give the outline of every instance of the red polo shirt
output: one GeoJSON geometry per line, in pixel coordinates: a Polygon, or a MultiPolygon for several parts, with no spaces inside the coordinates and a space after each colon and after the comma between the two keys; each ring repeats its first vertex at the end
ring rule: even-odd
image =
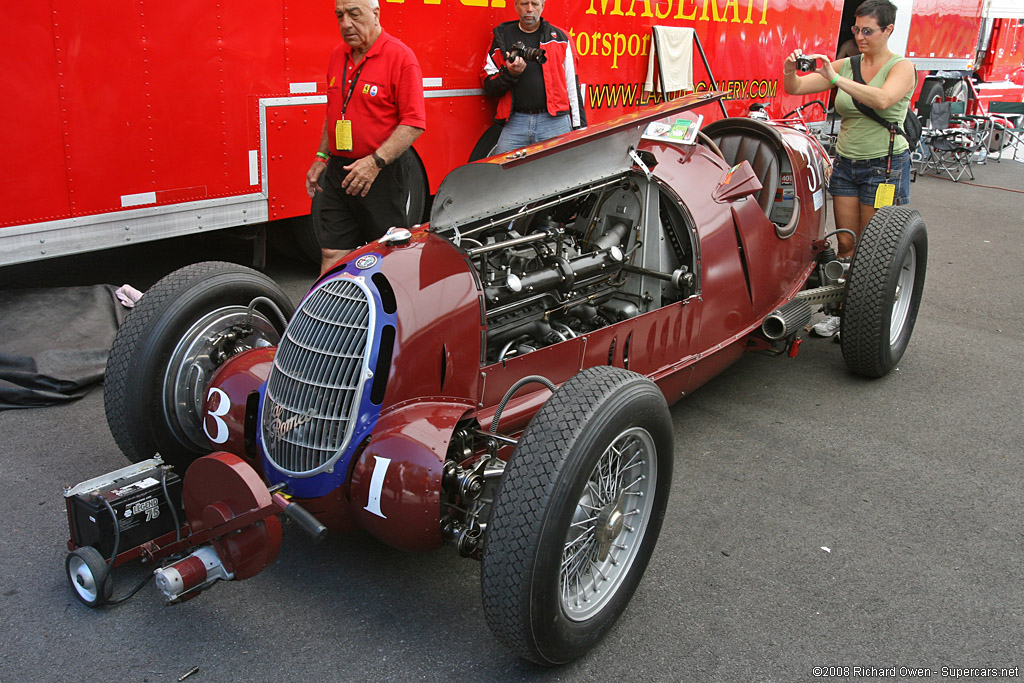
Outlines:
{"type": "Polygon", "coordinates": [[[399,124],[425,129],[426,121],[421,70],[414,53],[399,40],[382,31],[359,65],[355,65],[351,54],[352,50],[344,41],[332,51],[327,73],[327,105],[329,147],[331,154],[352,158],[358,158],[369,155],[381,146],[399,124]],[[342,109],[353,80],[358,72],[357,80],[343,117],[352,122],[353,150],[349,151],[337,151],[335,136],[336,122],[342,118],[342,109]]]}

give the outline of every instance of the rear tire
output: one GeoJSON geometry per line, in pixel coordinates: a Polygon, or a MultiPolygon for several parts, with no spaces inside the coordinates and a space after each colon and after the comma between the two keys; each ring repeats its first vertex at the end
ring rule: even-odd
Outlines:
{"type": "Polygon", "coordinates": [[[917,110],[919,115],[923,118],[926,125],[930,116],[932,104],[943,101],[945,95],[942,83],[932,80],[926,82],[922,87],[922,91],[918,101],[917,110]]]}
{"type": "Polygon", "coordinates": [[[578,373],[553,394],[529,424],[507,466],[498,487],[488,524],[481,569],[482,598],[486,620],[498,640],[521,656],[546,666],[564,663],[579,657],[597,643],[612,627],[629,602],[646,569],[661,527],[672,479],[672,425],[665,399],[653,381],[619,368],[599,366],[578,373]]]}
{"type": "Polygon", "coordinates": [[[414,150],[410,150],[405,156],[406,191],[405,204],[406,228],[422,223],[425,219],[425,215],[429,186],[425,168],[418,154],[414,150]]]}
{"type": "Polygon", "coordinates": [[[502,123],[494,123],[481,135],[470,155],[468,162],[473,162],[488,157],[493,156],[503,127],[502,123]]]}
{"type": "Polygon", "coordinates": [[[320,249],[318,228],[314,223],[317,207],[317,200],[313,200],[313,208],[310,215],[298,216],[277,221],[268,228],[268,238],[270,245],[282,254],[289,258],[303,263],[312,262],[312,255],[316,254],[319,260],[320,249]]]}
{"type": "Polygon", "coordinates": [[[879,210],[866,226],[858,243],[848,275],[842,310],[841,342],[843,357],[850,371],[869,377],[882,377],[895,367],[904,354],[913,331],[923,292],[927,262],[927,231],[918,211],[905,207],[886,207],[879,210]]]}
{"type": "Polygon", "coordinates": [[[295,310],[284,291],[268,277],[249,268],[225,262],[202,262],[171,273],[148,290],[126,318],[115,337],[107,363],[104,387],[104,405],[109,428],[118,446],[129,460],[137,463],[158,454],[181,473],[195,459],[212,451],[204,432],[202,411],[207,385],[214,371],[230,356],[258,345],[275,345],[285,326],[265,303],[256,308],[251,332],[229,340],[217,336],[238,329],[245,319],[248,305],[256,297],[268,297],[288,319],[295,310]]]}
{"type": "Polygon", "coordinates": [[[966,83],[962,80],[957,80],[947,85],[944,90],[946,99],[957,102],[966,102],[968,99],[968,89],[966,83]]]}

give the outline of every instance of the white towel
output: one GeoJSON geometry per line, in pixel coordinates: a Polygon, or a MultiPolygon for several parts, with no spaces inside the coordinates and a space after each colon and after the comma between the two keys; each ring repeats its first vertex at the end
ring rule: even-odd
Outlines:
{"type": "MultiPolygon", "coordinates": [[[[660,53],[659,60],[666,91],[693,90],[693,56],[694,28],[654,26],[653,30],[656,44],[660,53]]],[[[644,86],[645,91],[653,91],[662,87],[659,81],[655,86],[655,48],[650,49],[646,82],[644,86]]]]}
{"type": "Polygon", "coordinates": [[[115,295],[123,307],[128,308],[133,308],[138,301],[142,298],[143,293],[128,284],[124,284],[115,291],[115,295]]]}

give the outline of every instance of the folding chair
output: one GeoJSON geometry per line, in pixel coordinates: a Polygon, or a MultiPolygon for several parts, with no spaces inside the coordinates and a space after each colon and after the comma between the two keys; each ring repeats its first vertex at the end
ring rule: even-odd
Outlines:
{"type": "Polygon", "coordinates": [[[971,165],[973,156],[979,152],[980,146],[975,137],[965,129],[952,127],[951,102],[939,102],[932,105],[929,117],[929,124],[922,132],[922,140],[928,150],[922,161],[921,173],[940,175],[944,174],[954,181],[958,181],[966,173],[973,181],[974,177],[971,165]]]}
{"type": "Polygon", "coordinates": [[[953,101],[951,105],[951,127],[964,130],[963,135],[970,138],[971,146],[975,148],[974,163],[985,164],[991,149],[991,143],[994,133],[995,122],[990,116],[980,115],[966,115],[967,102],[953,101]]]}
{"type": "Polygon", "coordinates": [[[1024,102],[1013,102],[991,101],[989,105],[989,113],[1005,119],[1011,125],[1000,125],[995,129],[995,133],[1001,136],[1001,147],[997,161],[1001,161],[1006,149],[1012,149],[1011,159],[1016,160],[1018,150],[1024,151],[1024,102]]]}

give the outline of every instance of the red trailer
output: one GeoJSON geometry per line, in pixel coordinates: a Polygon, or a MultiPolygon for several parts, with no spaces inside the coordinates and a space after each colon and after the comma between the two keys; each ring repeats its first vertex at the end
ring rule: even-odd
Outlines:
{"type": "Polygon", "coordinates": [[[1012,10],[991,10],[995,16],[987,14],[983,24],[977,61],[978,65],[976,76],[978,81],[977,88],[980,98],[989,100],[1020,101],[1024,100],[1024,3],[1012,10]],[[1005,11],[1013,11],[1016,16],[1005,16],[1005,11]]]}
{"type": "MultiPolygon", "coordinates": [[[[157,239],[239,226],[261,232],[268,224],[271,236],[293,235],[312,253],[317,253],[303,181],[324,117],[327,55],[340,38],[330,0],[300,3],[283,0],[230,0],[214,5],[197,0],[169,4],[107,3],[102,9],[64,0],[47,3],[7,3],[0,12],[0,53],[8,67],[0,77],[10,101],[3,114],[3,169],[0,173],[0,266],[157,239]]],[[[693,69],[694,90],[726,90],[725,112],[743,116],[751,103],[761,102],[777,117],[810,99],[785,95],[780,84],[783,56],[795,48],[829,54],[846,38],[856,0],[810,3],[788,0],[548,0],[545,17],[571,34],[589,122],[594,124],[660,101],[661,95],[644,90],[654,26],[692,27],[712,74],[696,56],[693,69]]],[[[415,50],[422,65],[429,128],[414,145],[421,166],[408,197],[409,214],[417,219],[446,173],[466,160],[491,121],[495,104],[482,94],[480,73],[493,25],[516,16],[509,0],[382,0],[381,25],[415,50]]],[[[897,29],[909,32],[908,53],[925,72],[925,95],[959,96],[947,90],[972,70],[983,0],[915,0],[902,0],[897,29]]]]}
{"type": "Polygon", "coordinates": [[[1020,44],[1024,31],[1019,34],[1013,29],[1020,21],[1007,18],[1015,13],[1024,16],[1024,5],[1014,0],[915,0],[904,54],[915,62],[919,72],[921,87],[918,102],[927,103],[947,99],[968,102],[967,112],[973,114],[986,114],[988,100],[1018,101],[1024,100],[1024,79],[1020,72],[1024,51],[1020,44]],[[1015,70],[1018,76],[1016,84],[1011,77],[1015,70]]]}
{"type": "MultiPolygon", "coordinates": [[[[310,213],[302,181],[321,131],[325,102],[327,57],[340,38],[329,0],[297,4],[286,0],[229,0],[215,5],[197,0],[166,4],[106,3],[104,8],[61,0],[46,3],[6,3],[0,14],[0,54],[8,67],[1,78],[10,99],[3,115],[3,169],[0,173],[0,266],[235,226],[257,226],[310,213]]],[[[653,25],[694,26],[721,87],[730,92],[729,113],[742,114],[751,100],[786,100],[779,82],[783,53],[796,46],[817,50],[834,43],[840,0],[814,4],[760,0],[592,0],[582,3],[549,0],[544,16],[572,34],[591,124],[659,100],[643,90],[653,25]]],[[[449,170],[464,162],[493,117],[494,103],[483,95],[479,76],[493,25],[516,16],[507,0],[382,0],[381,25],[413,48],[422,63],[429,129],[414,145],[423,169],[408,202],[415,213],[449,170]]],[[[713,86],[698,60],[694,75],[699,90],[713,86]]],[[[289,225],[308,237],[309,221],[298,219],[289,225]]]]}

